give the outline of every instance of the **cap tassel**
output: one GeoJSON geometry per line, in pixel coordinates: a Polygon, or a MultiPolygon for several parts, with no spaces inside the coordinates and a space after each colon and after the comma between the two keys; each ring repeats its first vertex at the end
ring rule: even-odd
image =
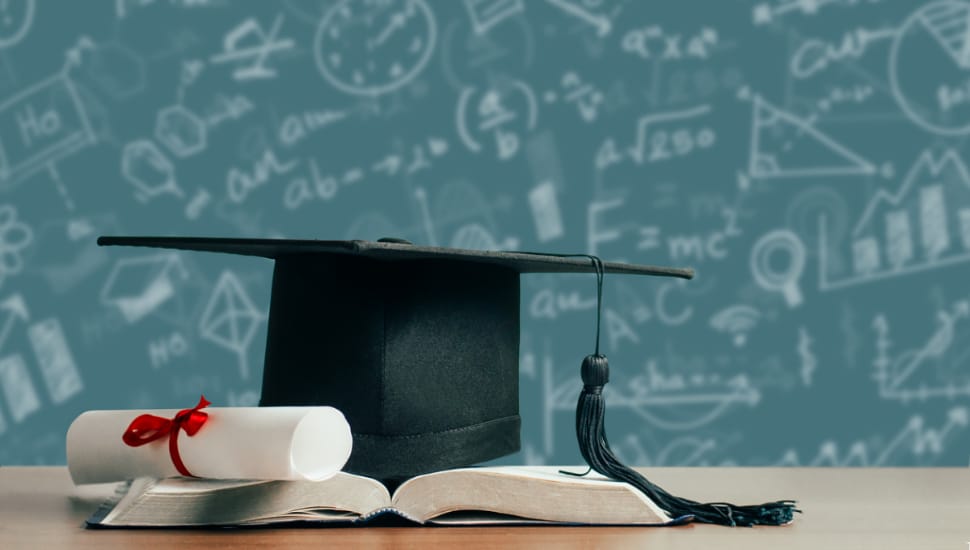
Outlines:
{"type": "Polygon", "coordinates": [[[799,512],[794,501],[784,500],[755,505],[740,506],[724,502],[703,503],[674,496],[652,483],[639,473],[625,465],[615,456],[607,441],[604,424],[606,406],[602,391],[609,379],[609,366],[607,358],[599,353],[603,279],[605,271],[601,258],[591,255],[580,255],[587,257],[592,261],[597,277],[597,317],[595,353],[586,357],[581,365],[581,374],[584,386],[578,400],[576,416],[576,431],[580,450],[590,469],[612,479],[626,482],[638,489],[675,519],[690,515],[698,522],[732,526],[781,525],[792,522],[794,512],[799,512]]]}
{"type": "Polygon", "coordinates": [[[579,397],[576,416],[576,432],[581,452],[590,468],[607,477],[628,483],[641,491],[673,518],[692,516],[699,522],[731,526],[780,525],[790,523],[793,519],[793,513],[801,511],[793,507],[796,502],[787,500],[754,505],[740,506],[722,502],[702,503],[672,495],[652,483],[639,473],[625,465],[615,456],[607,440],[604,425],[606,404],[601,391],[609,379],[609,365],[606,357],[599,354],[587,356],[582,363],[581,372],[584,385],[579,397]]]}

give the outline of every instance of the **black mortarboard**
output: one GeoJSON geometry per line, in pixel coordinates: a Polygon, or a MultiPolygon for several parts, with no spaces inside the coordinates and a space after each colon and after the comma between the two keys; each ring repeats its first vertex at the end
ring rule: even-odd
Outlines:
{"type": "MultiPolygon", "coordinates": [[[[520,272],[597,273],[601,297],[603,272],[692,278],[691,269],[604,262],[592,256],[468,250],[419,246],[400,239],[336,241],[174,237],[100,237],[97,244],[155,247],[260,256],[275,260],[260,406],[331,405],[343,411],[353,431],[353,451],[345,470],[380,479],[399,479],[442,469],[464,466],[510,454],[519,449],[518,381],[520,272]]],[[[597,453],[597,437],[608,452],[602,428],[601,389],[608,379],[606,360],[598,351],[582,363],[584,386],[577,412],[577,431],[582,452],[591,467],[613,478],[624,478],[620,473],[597,453]]],[[[710,520],[651,484],[645,488],[626,478],[640,488],[675,516],[687,514],[710,520]]],[[[712,523],[725,515],[721,509],[711,507],[712,523]]]]}

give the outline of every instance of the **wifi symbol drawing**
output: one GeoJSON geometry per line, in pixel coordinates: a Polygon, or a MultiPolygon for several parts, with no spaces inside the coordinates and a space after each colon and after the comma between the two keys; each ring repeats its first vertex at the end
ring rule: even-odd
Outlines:
{"type": "Polygon", "coordinates": [[[723,309],[713,315],[709,321],[711,327],[720,332],[731,335],[733,342],[736,347],[743,347],[747,340],[747,335],[758,323],[761,317],[761,313],[756,309],[747,305],[738,304],[723,309]]]}

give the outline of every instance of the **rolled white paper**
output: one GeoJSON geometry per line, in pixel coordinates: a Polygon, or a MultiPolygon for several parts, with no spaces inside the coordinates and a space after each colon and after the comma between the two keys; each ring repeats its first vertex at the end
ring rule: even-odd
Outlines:
{"type": "MultiPolygon", "coordinates": [[[[350,427],[342,413],[333,407],[208,407],[201,410],[209,416],[195,436],[189,436],[180,428],[177,441],[179,454],[186,468],[192,475],[202,478],[227,479],[322,480],[331,477],[341,470],[351,454],[352,438],[350,427]]],[[[76,418],[68,430],[66,444],[68,468],[75,484],[111,482],[145,476],[162,478],[179,475],[170,456],[168,435],[138,447],[130,447],[121,439],[132,420],[142,414],[150,414],[170,419],[178,413],[178,409],[135,411],[127,410],[88,411],[76,418]]]]}

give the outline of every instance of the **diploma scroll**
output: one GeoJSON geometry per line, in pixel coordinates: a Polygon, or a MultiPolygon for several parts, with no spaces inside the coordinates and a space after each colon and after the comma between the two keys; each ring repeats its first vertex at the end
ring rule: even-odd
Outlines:
{"type": "MultiPolygon", "coordinates": [[[[350,426],[340,411],[330,407],[211,407],[203,409],[209,416],[194,437],[178,430],[177,441],[178,453],[187,470],[196,477],[218,479],[324,480],[339,472],[349,458],[353,446],[350,426]]],[[[75,484],[111,482],[145,476],[161,478],[180,475],[172,461],[168,436],[137,447],[129,446],[121,437],[135,418],[144,413],[174,419],[178,409],[140,411],[124,410],[90,411],[81,414],[69,427],[66,444],[68,468],[75,484]]]]}

